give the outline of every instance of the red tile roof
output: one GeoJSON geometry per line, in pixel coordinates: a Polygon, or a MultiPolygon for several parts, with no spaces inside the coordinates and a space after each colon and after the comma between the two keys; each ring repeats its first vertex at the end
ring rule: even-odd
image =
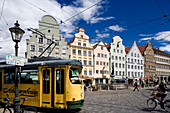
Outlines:
{"type": "Polygon", "coordinates": [[[145,50],[148,45],[149,44],[141,46],[138,47],[142,55],[143,55],[145,50]]]}
{"type": "Polygon", "coordinates": [[[68,45],[70,45],[73,41],[74,43],[75,37],[67,44],[68,45]]]}
{"type": "Polygon", "coordinates": [[[110,53],[110,47],[111,43],[110,43],[109,44],[108,43],[106,47],[110,53]]]}
{"type": "Polygon", "coordinates": [[[125,49],[126,54],[127,54],[132,46],[130,46],[126,48],[125,49]]]}
{"type": "Polygon", "coordinates": [[[158,49],[153,48],[154,52],[157,52],[170,56],[170,54],[164,52],[160,50],[159,51],[159,47],[158,49]]]}

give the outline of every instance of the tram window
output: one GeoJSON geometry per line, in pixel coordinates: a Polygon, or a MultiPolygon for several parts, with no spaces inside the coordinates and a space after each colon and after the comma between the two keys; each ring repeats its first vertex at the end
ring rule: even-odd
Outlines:
{"type": "Polygon", "coordinates": [[[14,84],[15,82],[15,76],[14,72],[9,72],[11,71],[7,70],[4,72],[4,83],[7,84],[14,84]]]}
{"type": "Polygon", "coordinates": [[[2,72],[0,72],[0,91],[2,91],[2,72]]]}
{"type": "Polygon", "coordinates": [[[20,83],[23,84],[38,84],[38,70],[23,70],[21,73],[20,83]]]}
{"type": "Polygon", "coordinates": [[[43,93],[45,94],[49,94],[50,92],[50,70],[48,69],[44,70],[43,71],[43,93]]]}
{"type": "Polygon", "coordinates": [[[64,94],[64,69],[57,69],[56,72],[56,93],[59,94],[64,94]]]}
{"type": "Polygon", "coordinates": [[[69,71],[69,77],[72,84],[81,84],[81,82],[79,78],[79,73],[77,69],[71,68],[69,71]]]}

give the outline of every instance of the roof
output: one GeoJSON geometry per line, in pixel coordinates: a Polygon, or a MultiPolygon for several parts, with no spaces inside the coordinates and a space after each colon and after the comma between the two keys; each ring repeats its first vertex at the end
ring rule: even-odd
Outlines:
{"type": "Polygon", "coordinates": [[[143,55],[145,50],[148,45],[149,44],[141,46],[138,47],[142,55],[143,55]]]}
{"type": "Polygon", "coordinates": [[[159,51],[159,47],[158,49],[153,48],[154,52],[157,52],[165,55],[170,56],[170,54],[167,53],[160,50],[159,51]]]}
{"type": "Polygon", "coordinates": [[[125,49],[126,54],[127,54],[132,46],[130,46],[126,48],[125,49]]]}
{"type": "MultiPolygon", "coordinates": [[[[37,58],[34,62],[32,59],[32,61],[25,64],[24,63],[24,68],[27,68],[41,66],[50,66],[65,65],[73,65],[82,67],[82,63],[78,60],[74,59],[64,59],[50,58],[44,58],[47,60],[43,60],[43,58],[37,58]],[[38,60],[39,59],[41,60],[38,60]]],[[[16,66],[14,65],[2,64],[1,66],[0,64],[0,69],[5,68],[13,68],[16,66]]]]}
{"type": "Polygon", "coordinates": [[[74,42],[75,38],[75,37],[67,44],[68,45],[69,45],[74,42]]]}
{"type": "Polygon", "coordinates": [[[110,47],[111,43],[107,44],[106,49],[107,47],[108,51],[110,51],[110,47]]]}
{"type": "Polygon", "coordinates": [[[97,47],[98,43],[94,45],[93,48],[94,49],[97,47]]]}

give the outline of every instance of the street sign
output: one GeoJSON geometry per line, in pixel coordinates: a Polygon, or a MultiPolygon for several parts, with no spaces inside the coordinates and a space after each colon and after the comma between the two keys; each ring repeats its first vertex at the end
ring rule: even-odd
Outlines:
{"type": "Polygon", "coordinates": [[[12,56],[10,55],[6,55],[6,63],[9,64],[14,65],[23,66],[25,65],[23,64],[28,62],[28,59],[20,57],[12,56]]]}

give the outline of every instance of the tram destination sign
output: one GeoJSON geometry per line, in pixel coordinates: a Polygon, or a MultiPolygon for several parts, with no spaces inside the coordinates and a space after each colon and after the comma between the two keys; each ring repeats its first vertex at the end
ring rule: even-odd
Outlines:
{"type": "Polygon", "coordinates": [[[22,57],[18,57],[9,55],[6,55],[6,63],[9,64],[14,65],[23,66],[25,65],[23,64],[28,62],[28,59],[22,57]]]}

